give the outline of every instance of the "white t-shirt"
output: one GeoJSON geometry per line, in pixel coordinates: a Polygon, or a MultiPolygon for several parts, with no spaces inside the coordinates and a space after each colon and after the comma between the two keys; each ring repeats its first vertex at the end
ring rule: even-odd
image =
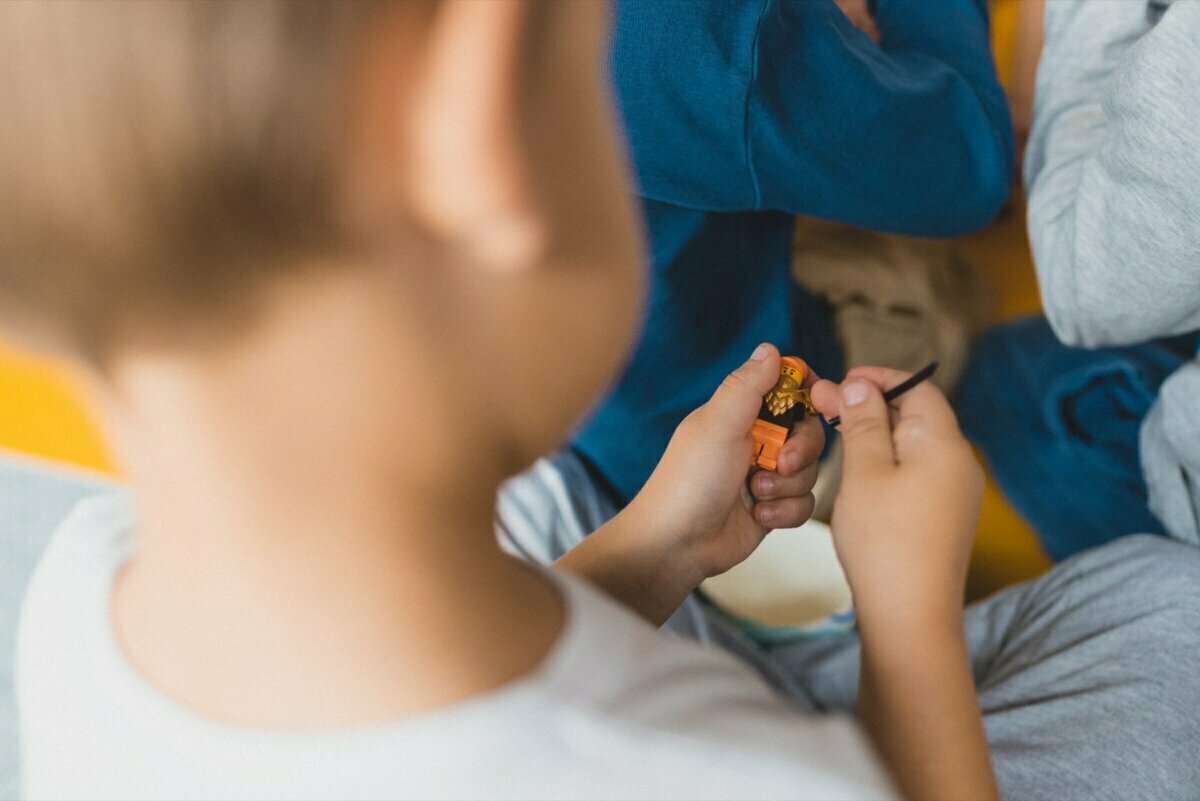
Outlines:
{"type": "Polygon", "coordinates": [[[291,733],[228,726],[201,717],[153,688],[126,662],[114,638],[109,609],[114,573],[132,552],[133,502],[124,494],[84,500],[54,537],[31,584],[22,616],[17,665],[24,794],[30,798],[176,799],[577,798],[774,798],[867,799],[895,797],[893,790],[854,723],[846,718],[803,716],[786,705],[751,671],[722,652],[666,637],[582,581],[551,571],[566,600],[565,630],[538,670],[506,687],[439,710],[390,723],[329,732],[291,733]]]}

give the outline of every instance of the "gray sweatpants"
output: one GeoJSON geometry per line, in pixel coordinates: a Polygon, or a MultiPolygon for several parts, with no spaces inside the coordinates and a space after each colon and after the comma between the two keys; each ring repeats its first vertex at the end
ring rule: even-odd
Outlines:
{"type": "MultiPolygon", "coordinates": [[[[1003,591],[966,609],[966,634],[996,772],[1006,799],[1200,799],[1200,620],[1200,549],[1158,537],[1139,534],[1076,556],[1038,579],[1003,591]]],[[[796,705],[808,711],[853,711],[856,702],[860,644],[856,634],[826,636],[783,646],[763,647],[693,597],[667,622],[667,631],[715,643],[745,658],[796,705]]],[[[504,487],[497,507],[501,542],[535,560],[551,562],[608,519],[615,511],[574,456],[565,454],[539,464],[504,487]]]]}

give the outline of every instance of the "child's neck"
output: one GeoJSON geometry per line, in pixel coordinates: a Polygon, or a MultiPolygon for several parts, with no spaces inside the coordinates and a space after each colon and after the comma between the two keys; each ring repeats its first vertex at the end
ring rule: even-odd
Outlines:
{"type": "Polygon", "coordinates": [[[555,592],[534,572],[500,552],[491,533],[491,507],[467,504],[440,514],[406,513],[399,492],[393,508],[366,509],[357,493],[344,508],[355,510],[340,522],[329,512],[338,506],[328,494],[292,508],[263,509],[243,527],[223,514],[184,520],[188,508],[203,502],[219,508],[220,495],[196,492],[191,499],[165,495],[143,502],[138,555],[121,576],[113,607],[118,634],[128,657],[149,680],[199,712],[231,722],[264,727],[324,728],[389,719],[450,703],[504,684],[534,669],[552,645],[562,623],[555,592]]]}
{"type": "Polygon", "coordinates": [[[346,332],[308,318],[302,331],[288,332],[284,354],[275,345],[228,360],[213,371],[146,359],[126,365],[115,423],[126,469],[139,491],[138,553],[118,579],[112,611],[119,639],[129,659],[151,682],[198,711],[229,722],[275,728],[325,728],[384,720],[449,703],[504,684],[538,666],[557,636],[563,618],[559,598],[543,577],[501,552],[493,533],[494,494],[503,470],[482,443],[461,443],[449,429],[444,446],[462,454],[461,461],[406,448],[402,420],[386,416],[404,392],[383,374],[373,392],[349,392],[364,366],[345,367],[345,355],[387,331],[358,330],[359,343],[333,341],[346,332]],[[358,405],[343,405],[341,418],[329,413],[340,392],[351,394],[358,405]],[[280,369],[296,363],[311,367],[307,378],[280,369]]]}

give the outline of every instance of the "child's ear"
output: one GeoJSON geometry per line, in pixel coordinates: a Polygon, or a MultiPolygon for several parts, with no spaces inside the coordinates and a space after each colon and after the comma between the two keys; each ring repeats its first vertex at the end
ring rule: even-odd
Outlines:
{"type": "Polygon", "coordinates": [[[547,223],[537,208],[529,172],[530,162],[522,130],[522,88],[531,8],[525,0],[442,0],[432,20],[409,107],[408,174],[413,212],[421,223],[484,269],[507,272],[531,270],[540,262],[547,245],[547,223]]]}

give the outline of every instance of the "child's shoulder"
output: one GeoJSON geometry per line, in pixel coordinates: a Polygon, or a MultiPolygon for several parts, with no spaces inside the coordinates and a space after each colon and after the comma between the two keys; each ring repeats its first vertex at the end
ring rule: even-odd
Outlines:
{"type": "Polygon", "coordinates": [[[834,715],[805,715],[790,705],[744,662],[717,648],[661,633],[582,580],[558,575],[568,602],[569,623],[558,648],[545,667],[549,686],[569,686],[588,712],[621,730],[642,732],[648,741],[677,738],[698,753],[717,743],[730,755],[741,751],[803,763],[810,771],[814,766],[843,764],[846,760],[872,764],[858,728],[849,717],[834,715]]]}
{"type": "Polygon", "coordinates": [[[123,489],[113,489],[85,497],[78,501],[51,537],[31,580],[30,593],[46,582],[44,574],[51,573],[60,578],[63,572],[89,572],[101,573],[115,569],[133,550],[133,531],[136,515],[134,497],[130,491],[123,489]]]}
{"type": "Polygon", "coordinates": [[[135,506],[132,494],[126,490],[110,489],[79,500],[51,537],[30,579],[22,605],[18,629],[17,660],[19,666],[36,664],[45,657],[46,648],[63,648],[74,639],[65,635],[70,628],[74,634],[95,621],[94,611],[107,612],[106,595],[116,571],[132,552],[135,506]]]}
{"type": "MultiPolygon", "coordinates": [[[[805,715],[790,706],[744,663],[717,649],[663,634],[581,579],[552,569],[550,575],[564,596],[568,620],[559,641],[542,666],[511,699],[525,702],[503,705],[507,719],[492,718],[497,739],[484,750],[502,752],[514,747],[542,754],[553,763],[539,779],[541,787],[564,791],[585,781],[608,796],[857,798],[862,796],[891,797],[888,782],[857,727],[849,717],[805,715]],[[527,733],[512,743],[514,730],[527,733]]],[[[513,788],[516,795],[528,794],[528,788],[513,788]]]]}
{"type": "Polygon", "coordinates": [[[91,707],[88,688],[94,685],[84,680],[95,663],[95,647],[103,633],[108,611],[107,596],[114,573],[131,552],[134,504],[131,494],[124,490],[106,488],[77,502],[50,539],[28,584],[21,608],[16,641],[15,676],[16,699],[21,719],[23,750],[29,746],[31,734],[61,728],[70,731],[76,730],[83,710],[91,707]]]}

